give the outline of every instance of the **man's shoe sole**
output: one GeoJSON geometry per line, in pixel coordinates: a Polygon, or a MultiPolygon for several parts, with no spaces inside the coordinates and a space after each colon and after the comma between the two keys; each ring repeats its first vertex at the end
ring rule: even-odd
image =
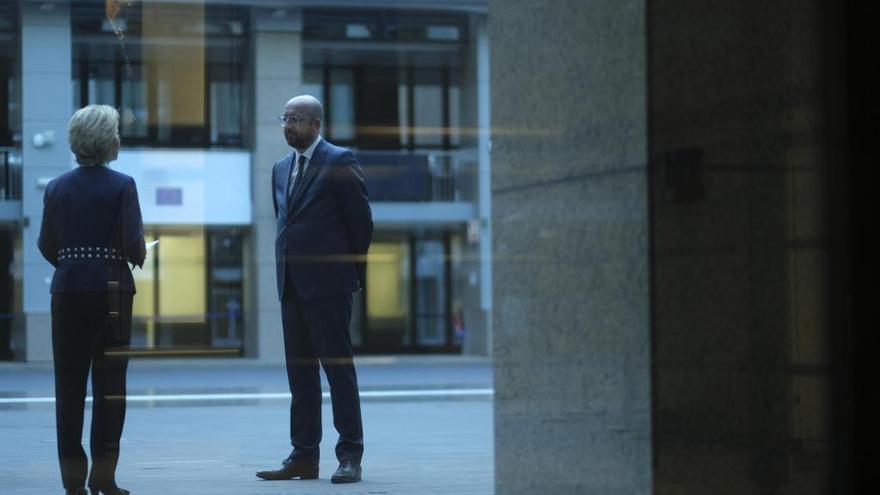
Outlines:
{"type": "Polygon", "coordinates": [[[341,478],[331,478],[331,483],[336,484],[342,484],[359,482],[361,481],[361,477],[357,477],[357,479],[341,478]]]}
{"type": "Polygon", "coordinates": [[[261,479],[269,481],[276,481],[291,480],[296,479],[305,480],[318,479],[318,474],[300,475],[295,475],[287,477],[281,477],[269,475],[261,475],[260,473],[256,473],[256,476],[261,479]]]}

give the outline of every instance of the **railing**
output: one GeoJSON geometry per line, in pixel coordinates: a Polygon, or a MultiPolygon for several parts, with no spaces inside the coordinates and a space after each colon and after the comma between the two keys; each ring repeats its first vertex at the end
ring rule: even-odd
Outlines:
{"type": "Polygon", "coordinates": [[[371,201],[410,202],[455,201],[473,201],[476,197],[477,174],[478,170],[476,155],[473,151],[431,151],[417,152],[360,150],[356,154],[362,166],[371,201]]]}
{"type": "Polygon", "coordinates": [[[21,200],[22,192],[22,165],[21,154],[16,148],[4,147],[0,147],[0,201],[21,200]]]}
{"type": "MultiPolygon", "coordinates": [[[[371,200],[396,202],[475,201],[478,169],[476,155],[472,150],[456,151],[434,151],[412,152],[361,150],[356,153],[364,170],[371,200]]],[[[19,201],[22,195],[22,163],[20,151],[11,147],[0,147],[0,201],[19,201]]]]}

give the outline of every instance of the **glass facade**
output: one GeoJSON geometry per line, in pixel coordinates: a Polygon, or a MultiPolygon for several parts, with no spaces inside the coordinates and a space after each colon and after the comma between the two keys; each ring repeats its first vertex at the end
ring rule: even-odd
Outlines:
{"type": "Polygon", "coordinates": [[[18,28],[18,10],[16,2],[7,2],[0,6],[0,201],[21,199],[21,165],[20,161],[21,127],[20,48],[20,32],[18,28]]]}
{"type": "MultiPolygon", "coordinates": [[[[13,204],[21,199],[21,138],[20,35],[18,19],[19,15],[17,2],[5,2],[0,7],[0,204],[13,204]]],[[[21,305],[20,294],[21,274],[19,269],[21,236],[18,215],[0,215],[0,361],[15,358],[13,340],[14,330],[21,320],[21,305]]]]}
{"type": "Polygon", "coordinates": [[[16,292],[15,268],[16,262],[15,256],[16,242],[18,235],[17,229],[12,225],[1,225],[0,230],[0,360],[9,360],[15,357],[12,344],[13,330],[19,311],[20,303],[15,296],[16,292]]]}
{"type": "Polygon", "coordinates": [[[324,99],[327,115],[327,137],[333,141],[364,149],[423,151],[456,149],[461,145],[460,98],[461,73],[455,68],[418,68],[410,66],[397,66],[396,70],[381,66],[306,66],[304,73],[305,88],[317,96],[328,94],[324,99]]]}
{"type": "MultiPolygon", "coordinates": [[[[466,80],[463,68],[465,54],[469,49],[468,15],[449,13],[425,13],[387,10],[305,9],[303,13],[304,64],[303,90],[322,99],[325,109],[324,135],[329,141],[355,149],[364,171],[371,201],[375,203],[474,201],[475,149],[464,144],[461,93],[466,80]]],[[[358,351],[366,353],[401,352],[460,352],[462,341],[454,335],[453,291],[456,263],[452,258],[452,240],[465,228],[464,224],[442,228],[390,229],[379,227],[369,255],[367,290],[357,297],[355,311],[363,311],[353,321],[353,338],[358,351]]]]}
{"type": "Polygon", "coordinates": [[[245,146],[247,118],[245,77],[249,56],[248,10],[228,4],[139,3],[124,10],[112,21],[104,15],[104,5],[93,2],[80,2],[72,4],[71,19],[73,31],[73,78],[74,106],[78,108],[91,103],[106,104],[122,109],[124,118],[121,135],[125,146],[188,148],[240,148],[245,146]],[[114,29],[121,29],[123,34],[114,34],[114,29]]]}
{"type": "Polygon", "coordinates": [[[366,170],[372,198],[379,201],[469,201],[476,198],[472,189],[474,165],[473,147],[466,144],[463,135],[467,130],[462,117],[462,88],[467,85],[468,75],[464,67],[467,52],[472,49],[467,15],[445,14],[430,15],[382,10],[360,12],[306,9],[303,16],[305,56],[303,79],[304,88],[323,99],[326,111],[326,137],[334,142],[361,150],[361,161],[366,170]]]}
{"type": "MultiPolygon", "coordinates": [[[[91,103],[108,104],[120,109],[123,149],[247,149],[250,113],[246,68],[250,63],[251,39],[249,9],[229,3],[139,2],[124,6],[110,17],[103,3],[84,1],[71,3],[73,103],[75,109],[91,103]]],[[[158,223],[147,227],[144,237],[160,241],[143,269],[134,271],[139,292],[134,299],[134,351],[150,355],[177,354],[240,355],[244,346],[245,322],[244,312],[245,294],[243,247],[247,237],[247,228],[221,226],[213,224],[181,226],[158,223]]],[[[145,163],[144,180],[161,184],[170,180],[157,164],[145,163]]],[[[157,209],[182,202],[178,196],[162,198],[161,191],[183,191],[167,187],[157,189],[157,209]]]]}
{"type": "MultiPolygon", "coordinates": [[[[476,155],[473,143],[465,143],[462,91],[471,79],[464,64],[472,47],[469,15],[450,12],[431,14],[393,10],[302,9],[302,91],[322,98],[325,107],[324,136],[332,142],[355,150],[364,169],[371,200],[376,204],[391,203],[476,202],[476,155]],[[404,57],[389,56],[402,49],[404,57]]],[[[127,150],[253,150],[255,117],[253,104],[254,76],[249,76],[255,40],[253,10],[233,2],[157,2],[124,4],[111,11],[101,2],[83,0],[70,2],[72,107],[105,103],[120,109],[123,153],[127,150]]],[[[213,234],[224,230],[222,218],[213,218],[210,225],[163,223],[168,217],[158,222],[148,219],[147,238],[160,240],[143,270],[135,273],[139,289],[135,302],[135,348],[142,351],[208,350],[222,355],[228,350],[246,354],[248,326],[255,322],[246,313],[254,286],[242,275],[254,261],[241,253],[249,250],[249,228],[230,227],[222,241],[213,234]]],[[[443,227],[421,226],[418,214],[406,220],[410,227],[377,227],[377,239],[397,239],[389,244],[378,241],[374,248],[376,259],[394,258],[395,262],[375,261],[367,271],[376,288],[356,296],[352,330],[356,348],[365,353],[400,352],[461,352],[462,310],[453,311],[453,288],[462,282],[450,247],[465,229],[465,220],[447,221],[443,227]]],[[[156,189],[156,199],[147,194],[141,200],[158,202],[146,212],[159,214],[182,199],[161,192],[184,193],[172,183],[181,180],[181,171],[163,171],[151,153],[120,160],[141,173],[139,180],[156,189]]],[[[21,122],[11,99],[6,122],[21,122]]],[[[7,86],[14,95],[14,77],[7,86]]]]}
{"type": "Polygon", "coordinates": [[[20,140],[21,125],[19,75],[20,68],[19,61],[19,39],[17,2],[5,2],[0,7],[0,148],[13,146],[16,141],[16,134],[20,140]]]}

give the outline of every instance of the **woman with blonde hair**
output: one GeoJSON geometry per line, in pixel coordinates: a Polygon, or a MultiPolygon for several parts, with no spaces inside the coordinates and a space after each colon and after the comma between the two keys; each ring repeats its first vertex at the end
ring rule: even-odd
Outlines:
{"type": "Polygon", "coordinates": [[[63,485],[67,494],[87,495],[86,481],[93,495],[125,495],[130,493],[116,486],[115,475],[125,414],[126,374],[128,362],[125,351],[130,344],[132,299],[136,289],[128,263],[142,267],[145,256],[142,219],[134,180],[129,176],[109,169],[106,165],[116,159],[120,147],[118,111],[106,105],[90,105],[75,112],[69,122],[69,143],[79,166],[51,181],[45,190],[43,215],[38,245],[42,254],[55,268],[51,286],[52,336],[55,378],[57,446],[63,485]],[[81,441],[87,383],[90,370],[93,395],[90,441],[91,471],[81,441]]]}

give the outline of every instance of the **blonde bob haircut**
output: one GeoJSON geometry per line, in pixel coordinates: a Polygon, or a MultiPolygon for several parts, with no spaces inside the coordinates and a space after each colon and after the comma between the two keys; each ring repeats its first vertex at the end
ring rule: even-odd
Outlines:
{"type": "Polygon", "coordinates": [[[118,111],[109,105],[89,105],[76,111],[70,119],[68,129],[68,136],[70,147],[76,158],[76,162],[83,166],[103,165],[116,158],[114,154],[117,150],[119,115],[118,111]]]}

